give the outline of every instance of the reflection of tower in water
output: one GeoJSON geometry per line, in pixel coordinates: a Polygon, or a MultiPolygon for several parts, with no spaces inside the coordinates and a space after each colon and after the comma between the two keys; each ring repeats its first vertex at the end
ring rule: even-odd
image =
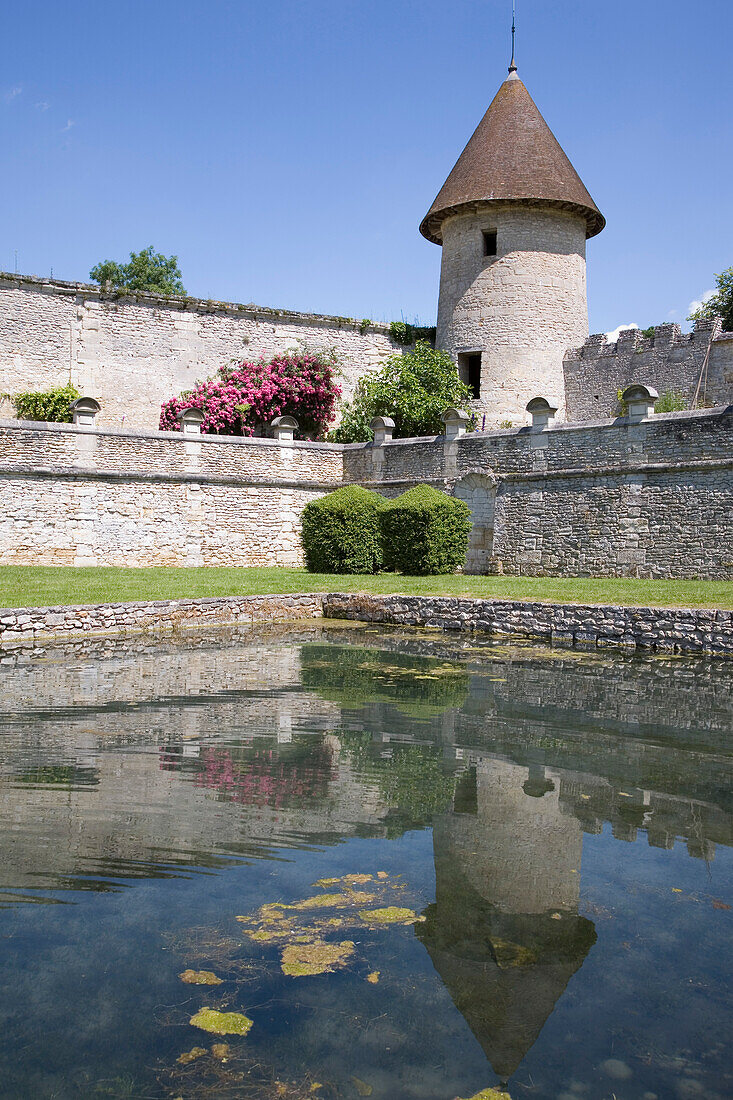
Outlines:
{"type": "Polygon", "coordinates": [[[593,923],[578,914],[582,831],[577,820],[561,811],[557,790],[542,768],[528,768],[488,759],[463,775],[452,812],[435,820],[434,828],[436,902],[425,911],[426,921],[416,929],[453,1000],[471,1028],[498,1076],[505,1081],[517,1068],[536,1039],[572,975],[580,967],[596,938],[593,923]]]}

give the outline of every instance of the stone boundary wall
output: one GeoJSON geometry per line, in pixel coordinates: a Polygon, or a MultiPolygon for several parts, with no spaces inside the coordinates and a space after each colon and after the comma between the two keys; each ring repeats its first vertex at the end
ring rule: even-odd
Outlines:
{"type": "Polygon", "coordinates": [[[219,624],[243,624],[279,622],[322,617],[322,596],[317,594],[274,595],[162,600],[80,606],[37,607],[14,609],[0,609],[0,646],[27,645],[58,639],[73,639],[164,632],[187,627],[202,627],[219,624]]]}
{"type": "Polygon", "coordinates": [[[494,636],[536,639],[560,647],[587,646],[612,650],[696,654],[733,658],[733,610],[662,608],[564,604],[450,597],[376,596],[365,594],[328,593],[185,599],[80,606],[0,609],[0,646],[31,645],[49,641],[166,632],[179,628],[289,621],[325,617],[450,631],[479,632],[494,636]]]}
{"type": "Polygon", "coordinates": [[[105,427],[157,430],[161,404],[230,362],[283,352],[293,347],[336,348],[342,372],[341,384],[346,398],[351,396],[358,377],[376,368],[389,355],[402,350],[390,337],[388,324],[362,322],[357,319],[193,298],[164,297],[138,293],[105,292],[95,285],[0,273],[0,416],[12,417],[14,408],[4,394],[43,390],[71,382],[86,396],[94,397],[101,403],[100,424],[105,427]]]}
{"type": "Polygon", "coordinates": [[[5,564],[145,566],[256,565],[300,565],[300,515],[305,504],[342,484],[343,455],[338,447],[306,442],[284,446],[274,440],[161,433],[104,432],[74,426],[0,420],[0,561],[5,564]]]}
{"type": "Polygon", "coordinates": [[[654,415],[640,421],[625,418],[577,424],[560,424],[538,432],[528,428],[468,434],[454,440],[442,437],[395,440],[380,447],[344,449],[344,478],[393,497],[417,482],[427,482],[467,500],[475,520],[468,560],[483,558],[484,566],[470,571],[531,575],[632,576],[730,579],[733,575],[733,407],[654,415]]]}
{"type": "Polygon", "coordinates": [[[324,617],[456,631],[476,631],[499,637],[510,636],[538,639],[556,646],[583,646],[630,651],[699,654],[733,658],[733,611],[728,610],[581,605],[448,597],[376,596],[357,594],[328,593],[323,598],[324,617]]]}
{"type": "Polygon", "coordinates": [[[692,332],[684,335],[677,324],[655,325],[653,337],[645,337],[640,330],[623,330],[615,343],[608,343],[605,334],[591,335],[583,346],[567,351],[563,364],[565,383],[566,419],[571,423],[616,416],[620,413],[618,394],[634,382],[652,386],[661,394],[670,391],[683,394],[691,409],[697,395],[697,404],[706,407],[733,403],[733,333],[721,333],[721,321],[697,321],[692,332]]]}
{"type": "Polygon", "coordinates": [[[468,502],[473,518],[466,572],[532,575],[675,577],[730,579],[733,575],[733,407],[577,424],[345,445],[156,432],[146,433],[0,420],[0,559],[4,564],[144,566],[165,565],[293,566],[301,564],[300,517],[306,503],[344,484],[361,484],[391,497],[417,483],[429,483],[468,502]]]}

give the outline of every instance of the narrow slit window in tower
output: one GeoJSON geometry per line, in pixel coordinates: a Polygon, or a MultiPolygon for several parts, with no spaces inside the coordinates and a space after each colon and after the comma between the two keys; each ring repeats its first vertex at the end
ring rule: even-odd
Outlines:
{"type": "Polygon", "coordinates": [[[493,257],[497,255],[497,230],[484,230],[482,235],[483,237],[483,255],[486,257],[493,257]]]}
{"type": "Polygon", "coordinates": [[[459,354],[458,359],[459,375],[462,381],[471,389],[473,399],[477,401],[480,397],[481,379],[481,363],[482,357],[480,352],[470,353],[459,354]]]}

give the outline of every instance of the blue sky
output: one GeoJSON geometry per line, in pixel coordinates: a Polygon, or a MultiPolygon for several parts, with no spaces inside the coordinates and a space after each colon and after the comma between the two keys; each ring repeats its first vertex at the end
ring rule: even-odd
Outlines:
{"type": "MultiPolygon", "coordinates": [[[[4,168],[0,182],[0,269],[19,271],[83,281],[97,260],[120,259],[147,245],[178,255],[189,294],[343,315],[435,323],[440,250],[419,236],[418,224],[503,78],[508,64],[510,0],[374,0],[357,4],[347,0],[271,0],[268,5],[241,0],[120,0],[115,4],[27,0],[4,7],[0,123],[4,168]]],[[[635,0],[518,0],[518,62],[520,75],[609,223],[588,248],[590,328],[601,332],[625,323],[683,322],[691,302],[713,286],[713,273],[733,264],[733,67],[733,6],[729,0],[635,0]]]]}

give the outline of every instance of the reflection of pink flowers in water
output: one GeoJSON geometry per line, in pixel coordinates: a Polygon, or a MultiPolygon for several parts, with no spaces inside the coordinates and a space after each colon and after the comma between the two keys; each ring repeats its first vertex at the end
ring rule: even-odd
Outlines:
{"type": "Polygon", "coordinates": [[[323,797],[334,774],[329,750],[319,745],[305,760],[283,761],[271,750],[255,753],[245,762],[235,762],[229,749],[211,747],[203,751],[197,765],[200,770],[194,779],[197,786],[216,791],[229,800],[247,805],[281,807],[323,797]]]}

